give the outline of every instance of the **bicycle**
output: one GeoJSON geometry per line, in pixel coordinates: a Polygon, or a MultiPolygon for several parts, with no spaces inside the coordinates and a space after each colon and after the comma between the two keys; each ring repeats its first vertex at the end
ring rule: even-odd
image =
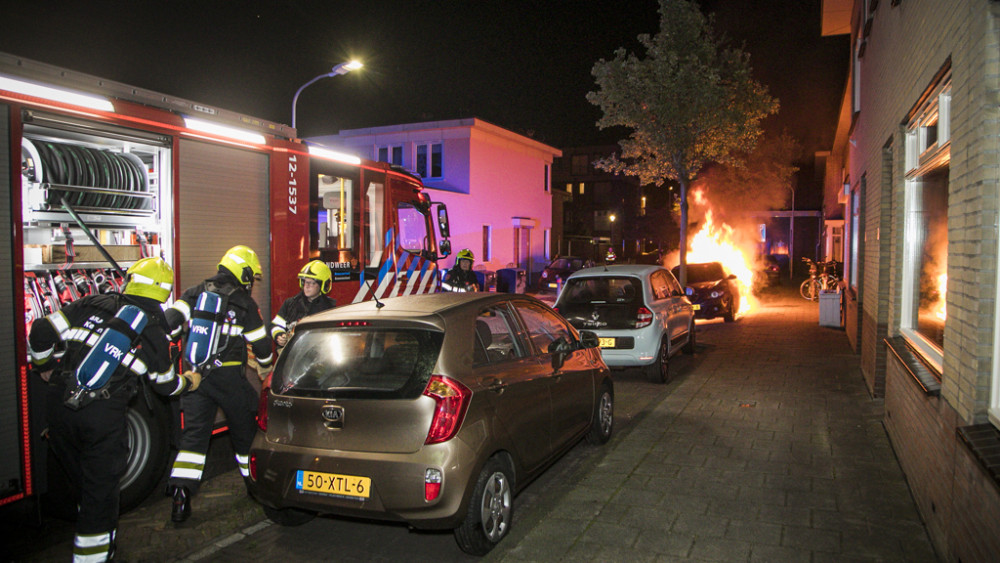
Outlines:
{"type": "Polygon", "coordinates": [[[824,262],[815,262],[805,256],[801,259],[809,265],[810,278],[803,281],[800,287],[800,293],[803,298],[812,301],[818,300],[821,291],[826,290],[837,290],[839,286],[840,281],[836,273],[836,261],[824,262]]]}

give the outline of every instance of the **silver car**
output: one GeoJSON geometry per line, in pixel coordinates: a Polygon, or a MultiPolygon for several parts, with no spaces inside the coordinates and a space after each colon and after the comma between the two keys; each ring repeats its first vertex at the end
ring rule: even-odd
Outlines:
{"type": "Polygon", "coordinates": [[[555,309],[579,330],[592,331],[597,334],[603,358],[609,367],[643,367],[651,381],[665,383],[669,377],[669,359],[678,352],[694,353],[696,344],[694,309],[680,285],[669,271],[659,266],[647,265],[617,265],[579,270],[569,277],[555,304],[555,309]]]}
{"type": "Polygon", "coordinates": [[[576,330],[545,304],[527,295],[484,293],[438,293],[347,305],[300,321],[261,396],[257,433],[250,452],[250,489],[271,520],[284,525],[302,524],[318,513],[403,521],[417,528],[452,529],[461,549],[472,554],[485,554],[510,532],[514,495],[581,438],[600,445],[610,439],[613,416],[613,384],[593,334],[576,330]]]}

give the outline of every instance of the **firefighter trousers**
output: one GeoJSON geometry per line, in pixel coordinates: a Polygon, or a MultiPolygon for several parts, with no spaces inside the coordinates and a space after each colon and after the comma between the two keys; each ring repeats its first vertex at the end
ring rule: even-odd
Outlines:
{"type": "Polygon", "coordinates": [[[63,405],[64,387],[52,384],[47,390],[46,412],[49,429],[49,440],[56,458],[66,471],[79,495],[79,504],[74,545],[74,561],[105,561],[113,544],[119,516],[120,481],[126,469],[128,454],[126,419],[127,405],[134,394],[133,387],[123,388],[106,399],[97,399],[76,411],[63,405]]]}
{"type": "Polygon", "coordinates": [[[218,409],[222,408],[229,431],[229,435],[239,469],[244,478],[248,477],[248,459],[250,447],[256,431],[255,417],[258,404],[257,394],[246,378],[243,366],[216,368],[206,376],[197,390],[181,397],[183,427],[177,456],[172,467],[168,485],[187,487],[191,494],[196,494],[204,473],[205,463],[218,409]]]}

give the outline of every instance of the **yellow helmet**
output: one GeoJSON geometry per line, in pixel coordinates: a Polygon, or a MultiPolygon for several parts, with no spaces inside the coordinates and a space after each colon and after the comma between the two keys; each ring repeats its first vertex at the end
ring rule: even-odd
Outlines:
{"type": "Polygon", "coordinates": [[[141,259],[133,264],[126,272],[126,285],[123,294],[152,298],[162,303],[166,301],[170,294],[173,286],[174,274],[171,266],[159,257],[151,257],[141,259]]]}
{"type": "Polygon", "coordinates": [[[466,259],[474,262],[475,260],[473,252],[467,248],[462,250],[457,254],[456,259],[456,263],[457,260],[466,259]]]}
{"type": "Polygon", "coordinates": [[[330,269],[327,264],[319,260],[313,260],[306,264],[300,271],[298,275],[300,288],[302,288],[305,279],[310,279],[314,280],[320,284],[322,293],[325,294],[329,292],[332,287],[332,274],[330,269]]]}
{"type": "Polygon", "coordinates": [[[254,280],[260,280],[262,276],[262,269],[256,252],[252,249],[243,245],[239,245],[233,247],[226,252],[218,265],[233,274],[240,282],[243,286],[248,288],[252,286],[254,280]]]}

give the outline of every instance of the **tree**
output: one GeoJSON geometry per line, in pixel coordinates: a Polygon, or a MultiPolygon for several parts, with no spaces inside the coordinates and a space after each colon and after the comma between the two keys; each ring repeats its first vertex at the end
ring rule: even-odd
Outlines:
{"type": "Polygon", "coordinates": [[[638,176],[641,184],[663,185],[666,180],[676,180],[680,187],[680,282],[686,285],[686,258],[688,211],[687,194],[690,184],[705,164],[711,162],[730,163],[739,151],[750,152],[761,133],[760,120],[778,110],[778,101],[770,96],[764,86],[753,80],[748,56],[738,49],[725,47],[722,39],[715,36],[711,18],[706,18],[690,0],[660,0],[660,31],[653,37],[643,33],[638,38],[647,53],[643,60],[619,47],[612,61],[599,60],[592,69],[599,90],[587,94],[588,101],[600,107],[604,113],[597,123],[600,129],[623,126],[632,130],[628,138],[620,141],[620,153],[597,161],[595,166],[607,171],[638,176]]]}

